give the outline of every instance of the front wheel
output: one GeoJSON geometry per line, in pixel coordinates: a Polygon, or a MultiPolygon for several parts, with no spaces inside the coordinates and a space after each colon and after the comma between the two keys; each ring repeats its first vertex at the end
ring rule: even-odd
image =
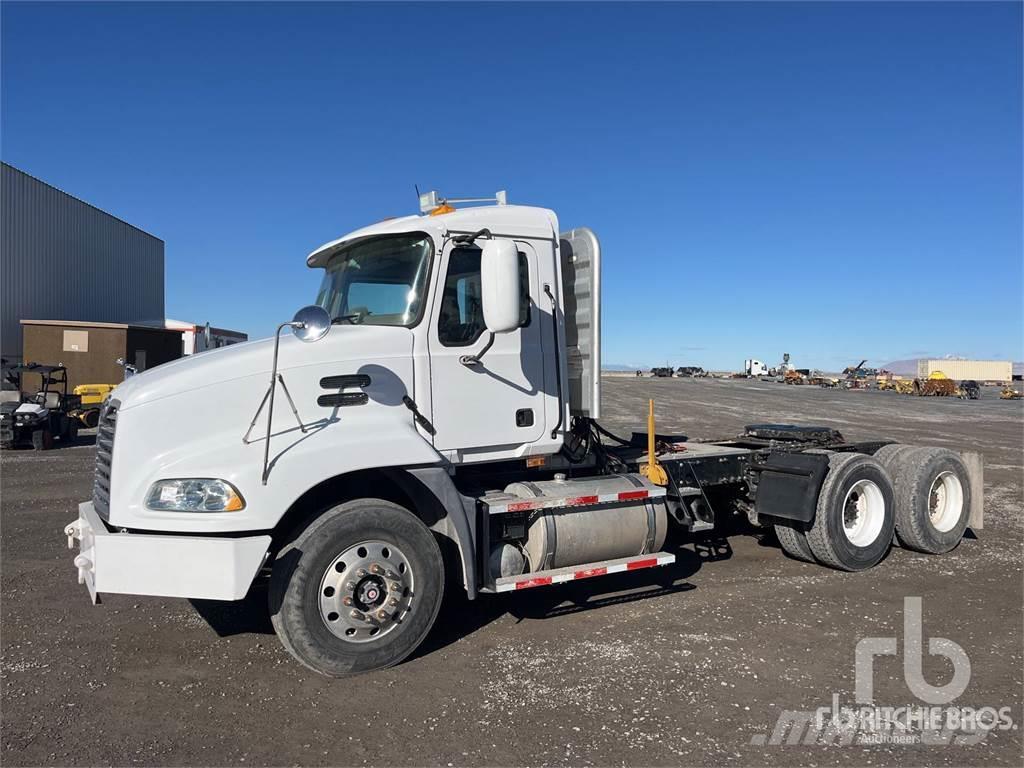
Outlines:
{"type": "Polygon", "coordinates": [[[31,433],[31,443],[34,450],[49,450],[53,448],[54,443],[54,439],[53,435],[49,429],[37,429],[31,433]]]}
{"type": "Polygon", "coordinates": [[[395,665],[409,655],[423,641],[433,624],[443,597],[444,570],[441,552],[430,530],[409,511],[393,503],[376,499],[361,499],[337,505],[318,518],[278,554],[272,570],[270,593],[272,623],[284,647],[307,667],[330,677],[343,677],[395,665]]]}

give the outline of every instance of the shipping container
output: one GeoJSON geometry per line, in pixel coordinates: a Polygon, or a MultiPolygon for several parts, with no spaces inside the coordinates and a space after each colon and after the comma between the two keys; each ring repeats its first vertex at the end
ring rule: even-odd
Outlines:
{"type": "Polygon", "coordinates": [[[1008,361],[949,359],[919,359],[918,364],[918,378],[926,378],[932,373],[939,371],[951,379],[1002,382],[1009,382],[1012,377],[1012,363],[1008,361]]]}

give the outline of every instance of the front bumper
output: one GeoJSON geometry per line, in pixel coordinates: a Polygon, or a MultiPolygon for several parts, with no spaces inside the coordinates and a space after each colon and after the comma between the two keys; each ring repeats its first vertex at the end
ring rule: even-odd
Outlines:
{"type": "Polygon", "coordinates": [[[109,532],[90,502],[79,504],[79,517],[65,528],[69,549],[78,541],[80,551],[74,560],[80,584],[85,584],[95,604],[100,593],[113,593],[220,600],[240,600],[244,597],[266,557],[271,541],[268,535],[231,538],[109,532]]]}

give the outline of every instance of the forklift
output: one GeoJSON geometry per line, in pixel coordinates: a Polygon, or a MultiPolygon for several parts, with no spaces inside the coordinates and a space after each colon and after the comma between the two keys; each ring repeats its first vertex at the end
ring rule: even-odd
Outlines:
{"type": "Polygon", "coordinates": [[[70,412],[80,408],[81,400],[80,396],[68,394],[67,369],[62,365],[29,364],[11,366],[4,371],[5,399],[0,426],[0,447],[11,448],[28,442],[36,450],[48,450],[54,446],[54,440],[58,439],[63,443],[73,443],[77,437],[79,422],[70,416],[70,412]],[[38,375],[41,381],[39,390],[34,394],[23,395],[26,374],[38,375]],[[15,376],[19,382],[16,405],[12,391],[6,390],[7,383],[15,381],[15,376]]]}

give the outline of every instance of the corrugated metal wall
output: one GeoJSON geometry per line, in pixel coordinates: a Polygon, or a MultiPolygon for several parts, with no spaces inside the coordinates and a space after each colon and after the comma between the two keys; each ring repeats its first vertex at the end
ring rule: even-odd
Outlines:
{"type": "Polygon", "coordinates": [[[920,359],[918,363],[918,376],[923,379],[933,372],[940,371],[948,377],[957,380],[998,381],[1010,381],[1012,377],[1012,363],[1008,361],[990,361],[943,359],[920,359]]]}
{"type": "Polygon", "coordinates": [[[0,354],[13,360],[22,357],[21,319],[43,319],[133,323],[164,320],[164,245],[163,241],[4,163],[0,165],[0,308],[0,354]]]}

